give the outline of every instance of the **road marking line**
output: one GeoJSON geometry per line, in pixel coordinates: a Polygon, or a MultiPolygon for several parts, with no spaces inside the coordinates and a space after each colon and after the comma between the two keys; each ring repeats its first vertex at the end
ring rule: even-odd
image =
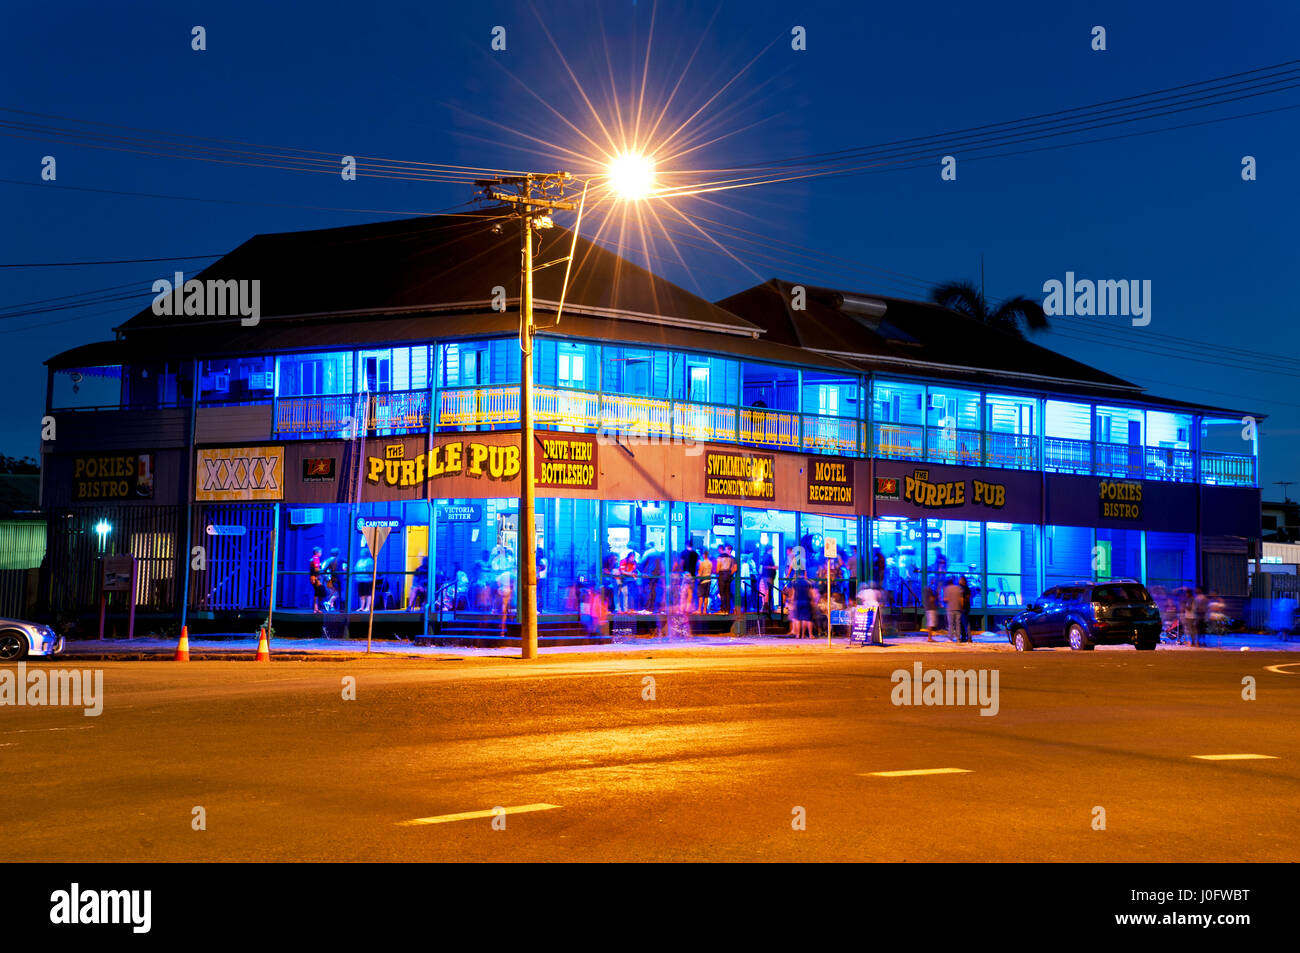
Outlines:
{"type": "Polygon", "coordinates": [[[402,826],[409,826],[445,823],[471,819],[488,818],[496,816],[499,812],[505,814],[516,814],[558,809],[559,805],[543,803],[532,804],[494,809],[457,813],[414,819],[398,823],[402,826]]]}
{"type": "Polygon", "coordinates": [[[968,769],[952,768],[935,768],[931,769],[920,769],[889,771],[871,772],[859,775],[862,776],[895,777],[971,773],[968,769]]]}
{"type": "Polygon", "coordinates": [[[95,725],[78,726],[58,727],[35,729],[26,729],[2,732],[0,734],[31,733],[45,731],[89,730],[95,725]]]}
{"type": "Polygon", "coordinates": [[[1287,672],[1281,671],[1282,669],[1300,665],[1300,662],[1294,662],[1292,663],[1282,663],[1275,665],[1266,667],[1265,670],[1279,674],[1284,674],[1295,675],[1300,673],[1292,672],[1287,672]]]}
{"type": "Polygon", "coordinates": [[[1213,761],[1242,760],[1263,759],[1276,759],[1276,756],[1247,753],[1239,754],[1224,754],[1202,755],[1192,756],[1197,759],[1213,761]]]}

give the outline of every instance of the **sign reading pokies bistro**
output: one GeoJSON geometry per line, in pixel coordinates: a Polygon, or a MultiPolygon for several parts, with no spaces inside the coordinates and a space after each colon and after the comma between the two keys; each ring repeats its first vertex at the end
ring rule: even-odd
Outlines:
{"type": "Polygon", "coordinates": [[[771,501],[775,499],[775,465],[774,456],[742,453],[707,452],[705,456],[705,497],[747,500],[753,499],[771,501]]]}
{"type": "Polygon", "coordinates": [[[73,465],[73,499],[78,500],[105,499],[121,500],[130,499],[152,499],[154,487],[154,454],[136,454],[132,453],[74,457],[73,465]]]}
{"type": "Polygon", "coordinates": [[[536,486],[543,488],[598,489],[597,445],[595,436],[569,434],[549,435],[536,437],[535,445],[538,450],[534,453],[536,486]]]}
{"type": "Polygon", "coordinates": [[[1099,486],[1100,517],[1104,519],[1118,519],[1128,521],[1140,521],[1142,517],[1142,483],[1138,481],[1119,481],[1101,480],[1099,486]]]}
{"type": "Polygon", "coordinates": [[[809,458],[806,469],[808,486],[807,500],[809,504],[843,506],[853,507],[854,499],[853,489],[854,473],[853,461],[839,460],[832,458],[809,458]]]}

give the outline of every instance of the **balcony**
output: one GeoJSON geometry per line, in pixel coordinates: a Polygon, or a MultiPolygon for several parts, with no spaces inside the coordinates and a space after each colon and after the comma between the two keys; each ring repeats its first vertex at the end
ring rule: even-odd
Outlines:
{"type": "MultiPolygon", "coordinates": [[[[539,428],[640,436],[698,442],[737,443],[780,450],[821,454],[858,455],[862,453],[863,426],[856,419],[615,394],[603,394],[566,388],[538,387],[534,393],[535,423],[539,428]]],[[[439,393],[438,429],[510,429],[518,425],[518,387],[450,389],[439,393]]]]}
{"type": "Polygon", "coordinates": [[[981,435],[980,431],[951,428],[931,428],[926,431],[928,462],[966,466],[980,466],[981,435]]]}
{"type": "Polygon", "coordinates": [[[1257,485],[1256,461],[1252,455],[1246,455],[1203,451],[1200,455],[1200,474],[1202,483],[1210,485],[1237,486],[1252,487],[1257,485]]]}
{"type": "Polygon", "coordinates": [[[428,426],[429,393],[425,390],[413,390],[367,394],[368,406],[357,395],[331,395],[279,398],[275,401],[274,424],[274,438],[301,439],[311,437],[335,437],[352,430],[353,422],[364,416],[367,436],[386,436],[424,432],[428,426]]]}
{"type": "Polygon", "coordinates": [[[889,459],[923,461],[923,431],[920,426],[896,423],[877,422],[873,427],[874,449],[875,455],[880,458],[889,459]]]}
{"type": "Polygon", "coordinates": [[[985,460],[983,466],[1001,468],[1037,470],[1039,466],[1038,437],[1031,434],[1020,434],[989,432],[984,434],[985,460]]]}

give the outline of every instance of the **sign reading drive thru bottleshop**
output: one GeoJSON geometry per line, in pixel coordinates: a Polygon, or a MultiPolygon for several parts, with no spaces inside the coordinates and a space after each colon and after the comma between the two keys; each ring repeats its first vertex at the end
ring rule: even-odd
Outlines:
{"type": "Polygon", "coordinates": [[[775,469],[774,456],[742,453],[708,452],[705,456],[705,496],[714,498],[775,500],[775,469]]]}
{"type": "Polygon", "coordinates": [[[384,457],[368,456],[366,463],[366,478],[369,483],[394,487],[412,487],[445,477],[465,476],[477,479],[486,478],[493,481],[512,480],[518,476],[520,468],[518,445],[481,443],[472,441],[452,441],[437,445],[410,458],[405,458],[405,444],[386,444],[384,457]]]}
{"type": "Polygon", "coordinates": [[[808,487],[808,503],[851,507],[854,501],[853,493],[854,470],[852,461],[833,458],[813,458],[808,458],[806,468],[808,487]]]}
{"type": "Polygon", "coordinates": [[[598,489],[597,442],[593,435],[549,434],[536,436],[534,453],[536,486],[543,488],[565,488],[598,489]]]}

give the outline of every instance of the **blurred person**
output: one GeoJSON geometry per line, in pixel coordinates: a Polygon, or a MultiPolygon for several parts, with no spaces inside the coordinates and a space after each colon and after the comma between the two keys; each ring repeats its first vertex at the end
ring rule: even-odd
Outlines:
{"type": "Polygon", "coordinates": [[[973,637],[970,626],[970,616],[972,605],[972,592],[965,575],[961,575],[957,581],[962,593],[961,618],[962,642],[973,642],[973,637]]]}
{"type": "Polygon", "coordinates": [[[736,570],[736,563],[730,544],[724,544],[720,547],[720,551],[715,570],[717,575],[720,606],[720,613],[728,615],[733,613],[733,582],[736,570]]]}
{"type": "Polygon", "coordinates": [[[696,580],[698,573],[699,554],[698,554],[693,539],[688,541],[686,548],[682,554],[682,585],[690,591],[685,607],[687,612],[694,611],[696,594],[696,580]]]}
{"type": "Polygon", "coordinates": [[[812,623],[813,602],[815,597],[814,588],[805,575],[800,572],[793,580],[791,586],[791,634],[800,639],[806,634],[808,638],[813,638],[812,623]]]}
{"type": "Polygon", "coordinates": [[[927,641],[932,642],[936,641],[935,634],[938,629],[938,619],[937,596],[933,587],[927,585],[923,592],[923,598],[925,614],[925,626],[928,636],[927,641]]]}
{"type": "Polygon", "coordinates": [[[328,590],[324,583],[322,573],[322,548],[317,546],[312,548],[312,554],[309,561],[309,582],[312,592],[312,611],[317,614],[322,611],[320,607],[322,600],[328,599],[328,590]]]}
{"type": "Polygon", "coordinates": [[[701,552],[699,561],[697,565],[698,595],[698,611],[703,614],[708,614],[710,606],[714,567],[709,548],[705,545],[701,552]]]}
{"type": "Polygon", "coordinates": [[[1194,644],[1201,646],[1207,645],[1206,634],[1206,627],[1209,600],[1204,591],[1198,587],[1193,598],[1193,604],[1196,622],[1196,640],[1194,644]]]}
{"type": "Polygon", "coordinates": [[[643,609],[652,614],[659,613],[661,606],[661,587],[663,580],[666,553],[658,548],[657,544],[652,539],[638,565],[643,579],[644,600],[643,609]]]}
{"type": "Polygon", "coordinates": [[[961,616],[964,599],[962,590],[957,581],[950,578],[943,591],[943,595],[949,639],[953,642],[958,642],[962,640],[962,621],[961,616]]]}

